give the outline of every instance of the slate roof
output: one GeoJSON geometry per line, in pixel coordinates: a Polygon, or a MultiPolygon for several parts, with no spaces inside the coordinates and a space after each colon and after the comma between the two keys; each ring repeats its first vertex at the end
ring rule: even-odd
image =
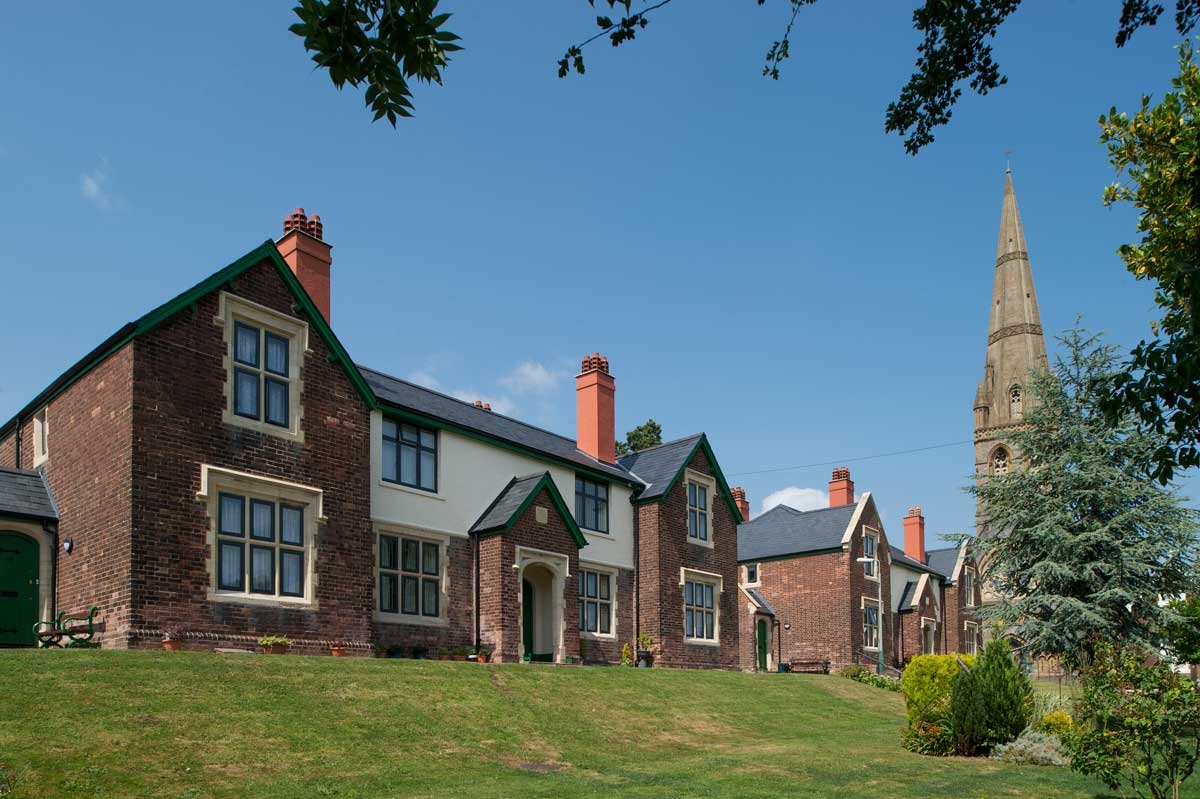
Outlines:
{"type": "Polygon", "coordinates": [[[658,497],[665,494],[671,482],[690,458],[703,434],[696,434],[638,451],[618,459],[619,465],[647,485],[638,498],[647,499],[658,497]]]}
{"type": "Polygon", "coordinates": [[[0,517],[54,521],[58,520],[58,513],[52,498],[48,484],[39,472],[0,467],[0,517]]]}
{"type": "MultiPolygon", "coordinates": [[[[903,549],[893,545],[889,545],[890,552],[893,562],[909,568],[924,572],[939,573],[929,565],[924,564],[908,556],[903,549]]],[[[927,559],[929,554],[927,550],[927,559]]]]}
{"type": "Polygon", "coordinates": [[[738,527],[738,561],[746,561],[839,548],[846,529],[857,507],[853,504],[803,512],[784,505],[779,505],[738,527]]]}
{"type": "Polygon", "coordinates": [[[948,579],[952,579],[954,569],[958,559],[960,547],[957,546],[927,551],[927,558],[930,568],[948,579]]]}
{"type": "Polygon", "coordinates": [[[579,450],[574,440],[533,426],[498,413],[477,408],[473,404],[360,365],[359,369],[367,383],[378,399],[386,404],[449,423],[455,426],[513,443],[536,452],[610,476],[628,484],[638,484],[637,480],[623,467],[602,462],[579,450]]]}
{"type": "Polygon", "coordinates": [[[903,612],[912,608],[907,607],[912,603],[915,590],[917,585],[917,581],[907,581],[904,588],[897,607],[898,611],[903,612]]]}
{"type": "Polygon", "coordinates": [[[764,612],[771,616],[777,615],[774,609],[758,589],[748,587],[747,592],[764,612]]]}
{"type": "Polygon", "coordinates": [[[480,518],[472,527],[469,532],[474,533],[486,532],[506,527],[523,504],[538,487],[547,473],[543,472],[519,477],[514,477],[500,493],[480,518]]]}

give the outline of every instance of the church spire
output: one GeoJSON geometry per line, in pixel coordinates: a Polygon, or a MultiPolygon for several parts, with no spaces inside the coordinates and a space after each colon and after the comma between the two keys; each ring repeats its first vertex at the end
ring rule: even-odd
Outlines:
{"type": "Polygon", "coordinates": [[[1013,451],[1006,441],[1007,432],[1020,423],[1026,406],[1026,388],[1030,370],[1046,368],[1046,352],[1031,264],[1010,170],[1006,170],[1004,192],[994,273],[984,372],[975,396],[975,436],[977,473],[989,473],[1019,462],[1020,454],[1013,451]]]}

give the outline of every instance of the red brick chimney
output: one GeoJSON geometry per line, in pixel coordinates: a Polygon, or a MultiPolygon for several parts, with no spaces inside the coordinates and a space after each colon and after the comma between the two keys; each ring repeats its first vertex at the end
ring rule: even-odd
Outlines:
{"type": "Polygon", "coordinates": [[[736,505],[742,517],[743,521],[749,521],[750,517],[750,505],[746,497],[744,488],[740,487],[734,487],[731,491],[733,497],[736,505]]]}
{"type": "Polygon", "coordinates": [[[608,359],[596,353],[582,359],[581,372],[576,379],[577,401],[577,448],[605,463],[614,463],[616,459],[615,420],[615,381],[609,373],[608,359]]]}
{"type": "Polygon", "coordinates": [[[920,506],[914,506],[909,508],[903,521],[904,529],[904,546],[905,554],[923,564],[926,562],[925,537],[925,521],[920,506]]]}
{"type": "Polygon", "coordinates": [[[853,504],[855,500],[854,495],[854,484],[850,478],[850,473],[847,467],[838,467],[833,470],[831,479],[828,485],[829,501],[829,507],[836,507],[853,504]]]}
{"type": "Polygon", "coordinates": [[[483,402],[482,400],[474,400],[474,407],[490,412],[492,410],[490,403],[483,402]]]}
{"type": "Polygon", "coordinates": [[[284,234],[276,244],[281,255],[303,286],[326,321],[330,322],[330,288],[331,246],[322,240],[323,226],[318,215],[307,216],[301,207],[284,218],[284,234]]]}

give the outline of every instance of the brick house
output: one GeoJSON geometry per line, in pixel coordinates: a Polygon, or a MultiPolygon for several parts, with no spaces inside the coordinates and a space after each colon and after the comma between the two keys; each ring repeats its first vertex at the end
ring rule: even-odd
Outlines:
{"type": "MultiPolygon", "coordinates": [[[[928,551],[924,547],[924,519],[919,508],[911,508],[904,522],[904,549],[891,545],[871,493],[856,498],[848,469],[835,469],[829,485],[829,508],[802,512],[781,504],[737,528],[741,586],[742,667],[747,670],[775,670],[777,662],[806,661],[814,664],[828,661],[833,669],[853,663],[899,668],[915,654],[975,650],[979,627],[969,619],[969,607],[980,601],[965,543],[957,547],[928,551]]],[[[744,492],[734,489],[744,517],[750,516],[744,492]]]]}
{"type": "Polygon", "coordinates": [[[268,242],[111,335],[0,427],[0,645],[31,645],[34,621],[98,605],[105,647],[155,647],[165,631],[176,633],[187,648],[250,647],[260,635],[286,634],[298,651],[321,653],[337,641],[360,653],[379,645],[417,656],[461,648],[489,648],[498,660],[615,661],[640,632],[654,637],[657,664],[733,668],[739,665],[737,526],[742,519],[707,438],[701,433],[618,459],[615,450],[615,384],[606,358],[588,355],[577,378],[577,436],[570,439],[354,363],[330,326],[331,254],[320,220],[298,210],[286,219],[282,239],[268,242]]]}

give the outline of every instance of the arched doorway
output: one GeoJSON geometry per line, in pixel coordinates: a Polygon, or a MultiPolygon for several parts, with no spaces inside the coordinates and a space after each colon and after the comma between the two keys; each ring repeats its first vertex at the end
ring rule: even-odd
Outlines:
{"type": "Polygon", "coordinates": [[[0,531],[0,646],[28,646],[34,644],[33,626],[38,620],[39,587],[39,543],[26,535],[11,531],[0,531]]]}
{"type": "Polygon", "coordinates": [[[559,642],[559,625],[557,621],[560,603],[555,601],[555,573],[542,563],[531,563],[522,570],[522,659],[538,662],[554,662],[559,642]]]}

